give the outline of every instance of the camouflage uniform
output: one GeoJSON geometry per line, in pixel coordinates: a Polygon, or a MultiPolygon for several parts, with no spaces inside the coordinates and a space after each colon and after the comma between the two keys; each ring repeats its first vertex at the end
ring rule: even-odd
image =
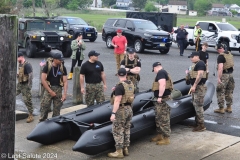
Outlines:
{"type": "Polygon", "coordinates": [[[204,98],[207,88],[205,85],[197,85],[197,88],[196,86],[195,92],[192,93],[193,106],[194,106],[196,114],[195,119],[196,123],[198,124],[202,124],[204,123],[204,119],[203,112],[204,112],[203,108],[204,102],[204,98]]]}
{"type": "Polygon", "coordinates": [[[132,109],[130,105],[126,105],[128,106],[120,106],[115,115],[116,115],[116,119],[113,123],[112,131],[115,142],[115,146],[117,150],[120,149],[122,149],[124,147],[128,147],[130,144],[130,134],[131,122],[133,114],[132,109]]]}
{"type": "Polygon", "coordinates": [[[233,75],[231,74],[225,74],[223,73],[221,78],[221,82],[223,83],[219,84],[218,82],[216,90],[217,94],[217,99],[219,108],[224,108],[224,103],[225,103],[224,99],[226,100],[226,104],[227,106],[231,106],[233,102],[232,99],[233,101],[233,93],[235,86],[235,82],[233,78],[233,75]]]}
{"type": "Polygon", "coordinates": [[[54,97],[53,98],[47,90],[44,90],[44,91],[40,106],[41,106],[40,113],[41,111],[41,114],[40,121],[44,121],[45,120],[48,118],[48,112],[51,106],[52,100],[53,102],[53,113],[52,117],[59,116],[60,114],[60,110],[63,104],[61,100],[62,96],[62,87],[60,86],[51,86],[50,89],[56,93],[56,96],[54,97]]]}
{"type": "MultiPolygon", "coordinates": [[[[170,125],[170,112],[171,108],[169,107],[167,103],[163,102],[171,99],[170,96],[167,96],[162,98],[162,103],[154,102],[155,110],[155,115],[156,129],[158,133],[163,135],[165,137],[170,137],[171,130],[170,125]]],[[[157,98],[153,99],[156,100],[157,100],[157,98]]]]}
{"type": "Polygon", "coordinates": [[[105,101],[104,92],[103,86],[102,83],[98,83],[94,84],[90,83],[87,83],[86,86],[86,92],[85,99],[87,106],[88,106],[94,105],[94,100],[96,99],[97,104],[101,103],[101,102],[105,101]]]}
{"type": "Polygon", "coordinates": [[[28,84],[29,83],[19,83],[17,84],[16,95],[20,95],[18,94],[22,93],[23,100],[27,108],[29,113],[32,114],[33,112],[32,100],[31,89],[28,84]]]}

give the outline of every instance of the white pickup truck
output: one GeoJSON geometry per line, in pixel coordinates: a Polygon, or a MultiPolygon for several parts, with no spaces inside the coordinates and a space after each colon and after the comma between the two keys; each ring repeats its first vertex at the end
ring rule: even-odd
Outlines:
{"type": "MultiPolygon", "coordinates": [[[[227,22],[206,21],[205,21],[199,21],[195,24],[199,24],[202,30],[202,36],[201,44],[205,42],[207,42],[210,47],[214,47],[217,45],[216,44],[220,43],[224,45],[225,50],[229,50],[239,51],[240,53],[240,31],[237,29],[232,25],[227,22]]],[[[194,32],[196,28],[195,26],[194,29],[191,29],[185,28],[189,34],[188,35],[188,39],[189,45],[193,46],[194,44],[194,32]]],[[[173,35],[173,40],[175,36],[176,35],[173,35]]],[[[178,28],[174,28],[175,31],[178,28]]]]}

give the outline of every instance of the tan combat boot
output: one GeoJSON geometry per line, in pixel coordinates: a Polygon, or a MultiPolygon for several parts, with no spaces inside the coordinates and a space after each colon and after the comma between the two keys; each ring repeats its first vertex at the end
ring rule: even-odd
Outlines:
{"type": "Polygon", "coordinates": [[[227,112],[229,113],[232,113],[232,107],[230,106],[226,106],[228,107],[223,110],[227,112]]]}
{"type": "Polygon", "coordinates": [[[70,72],[67,79],[70,80],[72,79],[73,75],[74,74],[70,72]]]}
{"type": "Polygon", "coordinates": [[[170,144],[170,140],[169,137],[163,137],[163,139],[159,141],[157,141],[156,145],[166,145],[170,144]]]}
{"type": "Polygon", "coordinates": [[[158,134],[149,141],[151,142],[156,142],[162,140],[163,138],[162,134],[158,134]]]}
{"type": "Polygon", "coordinates": [[[115,158],[124,158],[123,152],[122,149],[117,149],[116,151],[112,153],[108,153],[108,157],[115,158]]]}
{"type": "Polygon", "coordinates": [[[29,114],[28,118],[27,118],[26,122],[29,123],[35,120],[34,119],[34,118],[32,114],[29,114]]]}
{"type": "Polygon", "coordinates": [[[127,147],[124,147],[123,150],[123,155],[125,156],[129,156],[129,152],[127,147]]]}
{"type": "Polygon", "coordinates": [[[224,108],[220,108],[213,111],[216,113],[219,113],[224,114],[225,112],[224,108]]]}
{"type": "Polygon", "coordinates": [[[204,125],[204,124],[200,124],[191,131],[196,132],[201,132],[207,129],[206,128],[204,125]]]}

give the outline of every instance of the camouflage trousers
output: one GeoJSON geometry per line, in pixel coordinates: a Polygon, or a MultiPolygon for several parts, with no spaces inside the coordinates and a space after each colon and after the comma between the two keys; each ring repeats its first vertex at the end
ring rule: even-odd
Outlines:
{"type": "Polygon", "coordinates": [[[94,105],[94,100],[96,100],[97,104],[101,103],[101,102],[105,101],[104,92],[103,86],[102,83],[90,84],[87,83],[86,86],[86,88],[85,101],[88,107],[89,106],[94,105]]]}
{"type": "Polygon", "coordinates": [[[62,87],[60,86],[51,86],[50,89],[56,93],[56,95],[55,97],[51,97],[50,93],[46,90],[44,90],[44,91],[40,106],[41,107],[40,109],[41,115],[39,121],[43,121],[47,119],[48,117],[48,112],[50,109],[52,103],[53,101],[53,112],[52,117],[59,116],[60,114],[60,110],[63,104],[61,100],[62,96],[62,87]]]}
{"type": "Polygon", "coordinates": [[[217,100],[219,108],[224,108],[225,101],[226,99],[226,104],[227,106],[231,106],[233,102],[233,93],[235,86],[235,82],[233,78],[233,75],[231,74],[222,74],[221,81],[222,83],[221,84],[217,84],[216,93],[217,91],[217,100]]]}
{"type": "Polygon", "coordinates": [[[203,124],[204,122],[204,118],[203,114],[204,110],[203,109],[204,101],[204,97],[206,93],[207,87],[204,85],[197,85],[197,88],[196,86],[195,92],[192,93],[193,106],[194,106],[196,114],[195,118],[195,122],[198,124],[203,124]]]}
{"type": "Polygon", "coordinates": [[[134,94],[138,93],[139,92],[139,88],[138,85],[139,81],[137,81],[137,79],[133,76],[127,76],[127,80],[131,80],[134,85],[134,94]]]}
{"type": "Polygon", "coordinates": [[[23,100],[28,110],[29,114],[32,114],[33,112],[32,100],[31,89],[28,85],[28,83],[17,83],[16,94],[16,95],[20,95],[18,94],[22,93],[23,100]]]}
{"type": "Polygon", "coordinates": [[[113,120],[112,131],[115,142],[115,145],[116,149],[121,149],[121,148],[130,146],[130,134],[131,122],[133,114],[132,109],[130,105],[122,107],[120,107],[116,113],[116,119],[114,122],[113,120]]]}
{"type": "MultiPolygon", "coordinates": [[[[159,134],[161,134],[166,137],[170,137],[171,130],[170,125],[170,110],[171,110],[168,104],[163,101],[166,101],[171,99],[169,95],[168,97],[164,98],[162,98],[162,103],[154,102],[155,110],[155,115],[156,129],[159,134]]],[[[157,98],[154,98],[154,100],[157,100],[157,98]]]]}

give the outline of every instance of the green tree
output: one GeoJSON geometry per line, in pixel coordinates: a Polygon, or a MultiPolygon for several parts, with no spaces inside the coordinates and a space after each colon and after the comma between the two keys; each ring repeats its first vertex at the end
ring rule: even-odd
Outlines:
{"type": "Polygon", "coordinates": [[[78,0],[73,0],[69,1],[69,3],[67,5],[67,9],[72,10],[78,10],[79,4],[78,0]]]}
{"type": "Polygon", "coordinates": [[[196,0],[194,6],[194,11],[195,9],[198,13],[198,15],[202,16],[206,14],[206,12],[212,8],[212,6],[211,2],[204,0],[196,0]]]}
{"type": "Polygon", "coordinates": [[[147,1],[148,0],[132,0],[133,4],[133,5],[135,8],[139,8],[140,10],[144,8],[147,1]]]}
{"type": "Polygon", "coordinates": [[[91,4],[92,4],[93,1],[91,0],[73,0],[69,1],[67,5],[67,9],[73,10],[82,9],[86,8],[87,7],[91,4]]]}
{"type": "Polygon", "coordinates": [[[69,2],[69,0],[60,0],[59,3],[59,7],[63,8],[67,8],[67,6],[69,2]]]}
{"type": "Polygon", "coordinates": [[[11,1],[1,0],[0,1],[0,14],[9,14],[11,11],[12,6],[12,2],[11,1]]]}
{"type": "Polygon", "coordinates": [[[237,15],[238,13],[238,12],[234,10],[230,10],[230,11],[232,14],[233,15],[237,15]]]}
{"type": "Polygon", "coordinates": [[[116,4],[116,0],[102,0],[103,7],[104,6],[110,6],[116,4]]]}
{"type": "Polygon", "coordinates": [[[146,12],[157,11],[158,9],[154,6],[153,2],[148,1],[145,6],[145,8],[144,8],[146,12]]]}
{"type": "Polygon", "coordinates": [[[194,8],[194,6],[195,0],[187,0],[187,5],[189,10],[193,10],[194,8]]]}

